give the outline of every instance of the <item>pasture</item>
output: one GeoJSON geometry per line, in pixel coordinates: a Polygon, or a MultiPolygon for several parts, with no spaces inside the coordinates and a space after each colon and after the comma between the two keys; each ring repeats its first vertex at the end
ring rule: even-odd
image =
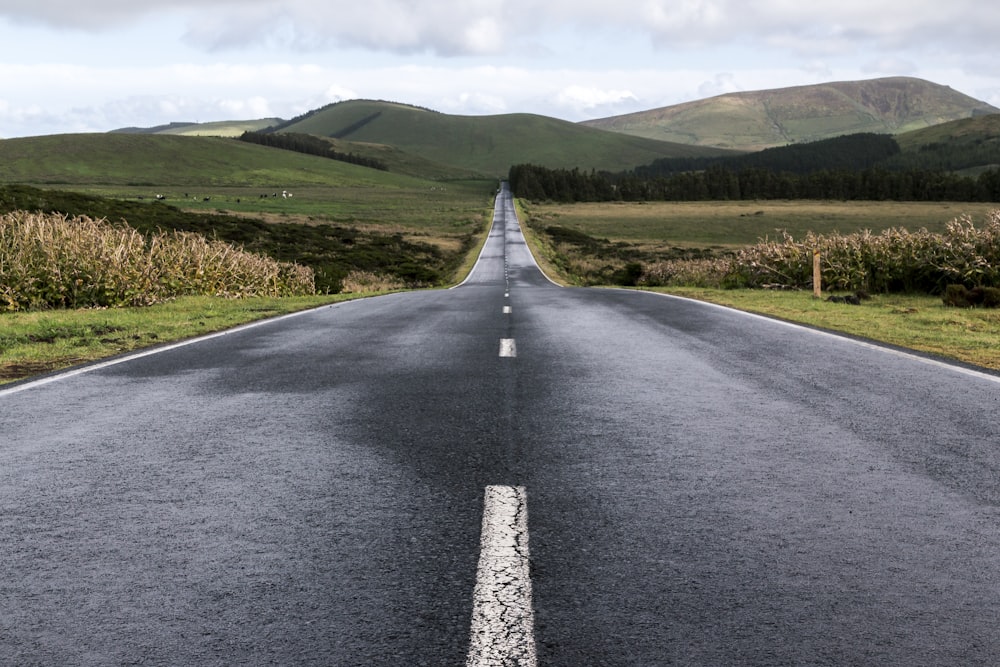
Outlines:
{"type": "Polygon", "coordinates": [[[798,201],[726,202],[645,202],[568,204],[540,203],[526,204],[525,210],[529,222],[539,228],[553,225],[572,229],[596,238],[632,244],[649,249],[661,247],[731,249],[756,243],[765,238],[780,238],[783,230],[798,239],[810,231],[820,235],[836,233],[846,234],[866,229],[875,232],[891,228],[904,228],[914,231],[925,228],[933,232],[944,231],[946,223],[966,213],[978,220],[998,206],[994,203],[798,201]]]}

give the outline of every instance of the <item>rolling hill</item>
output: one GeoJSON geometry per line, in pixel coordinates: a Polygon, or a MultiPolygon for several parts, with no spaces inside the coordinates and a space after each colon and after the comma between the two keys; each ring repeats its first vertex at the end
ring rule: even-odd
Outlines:
{"type": "Polygon", "coordinates": [[[103,135],[62,135],[0,141],[0,182],[82,183],[112,180],[125,183],[222,180],[234,184],[326,182],[329,172],[348,179],[360,178],[363,168],[317,163],[314,157],[284,155],[274,164],[275,152],[207,135],[233,136],[244,131],[311,134],[328,140],[335,151],[369,157],[387,166],[390,174],[442,181],[505,177],[511,165],[528,163],[554,169],[621,172],[668,158],[725,158],[779,146],[798,145],[862,132],[898,136],[905,165],[918,163],[904,155],[919,151],[920,162],[946,170],[975,169],[997,163],[992,146],[1000,142],[996,108],[943,86],[917,79],[899,77],[857,82],[842,82],[726,95],[626,116],[576,123],[530,114],[458,116],[393,102],[361,100],[334,103],[288,121],[265,119],[198,124],[177,123],[151,128],[127,128],[103,135]],[[941,155],[935,163],[924,159],[930,151],[941,155]],[[203,143],[175,143],[199,138],[203,143]]]}
{"type": "Polygon", "coordinates": [[[356,142],[387,145],[429,161],[494,177],[504,176],[512,164],[532,163],[554,168],[574,168],[616,171],[663,157],[722,154],[719,150],[609,132],[543,116],[522,113],[487,116],[461,116],[445,114],[407,105],[385,102],[354,100],[330,105],[273,128],[277,131],[303,133],[356,142]]]}
{"type": "Polygon", "coordinates": [[[297,186],[368,186],[411,187],[426,183],[408,176],[365,168],[333,160],[216,137],[182,136],[163,134],[88,134],[51,135],[0,140],[0,183],[24,183],[54,185],[124,185],[281,188],[297,186]]]}
{"type": "Polygon", "coordinates": [[[863,132],[898,134],[947,122],[979,115],[1000,113],[1000,109],[941,85],[915,78],[893,77],[865,81],[841,82],[751,92],[733,93],[667,107],[614,117],[584,121],[582,125],[637,136],[696,145],[748,151],[863,132]]]}

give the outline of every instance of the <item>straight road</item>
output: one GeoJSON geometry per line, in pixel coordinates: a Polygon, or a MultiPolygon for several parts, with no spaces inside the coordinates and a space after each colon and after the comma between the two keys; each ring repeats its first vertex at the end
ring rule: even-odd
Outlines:
{"type": "MultiPolygon", "coordinates": [[[[490,493],[526,498],[534,646],[506,664],[580,665],[980,665],[1000,663],[1000,383],[994,377],[707,305],[634,291],[556,288],[538,272],[525,245],[508,194],[500,193],[488,244],[470,278],[457,289],[392,295],[332,306],[45,383],[25,383],[0,392],[0,665],[464,665],[468,659],[485,499],[490,493]]],[[[507,551],[529,556],[518,538],[509,537],[507,551]]]]}

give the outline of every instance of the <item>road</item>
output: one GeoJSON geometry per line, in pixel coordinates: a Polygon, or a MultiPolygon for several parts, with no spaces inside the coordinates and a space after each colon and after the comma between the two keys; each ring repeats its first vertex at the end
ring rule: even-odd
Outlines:
{"type": "Polygon", "coordinates": [[[539,665],[980,665],[1000,663],[1000,385],[996,377],[692,301],[631,291],[559,288],[535,268],[505,191],[481,259],[467,281],[456,289],[400,294],[342,303],[79,373],[0,389],[0,665],[465,665],[468,656],[486,488],[520,489],[526,502],[534,645],[539,665]]]}

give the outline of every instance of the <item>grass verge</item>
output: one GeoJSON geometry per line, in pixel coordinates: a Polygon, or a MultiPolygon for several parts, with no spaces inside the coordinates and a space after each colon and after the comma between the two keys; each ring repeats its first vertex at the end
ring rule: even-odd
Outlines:
{"type": "Polygon", "coordinates": [[[365,296],[365,294],[339,294],[301,297],[228,299],[212,297],[183,297],[166,303],[145,307],[37,311],[0,314],[0,385],[6,383],[139,349],[203,335],[253,321],[365,296]]]}
{"type": "Polygon", "coordinates": [[[946,307],[940,297],[919,295],[877,295],[859,306],[827,302],[804,291],[781,292],[765,290],[716,290],[696,288],[657,288],[653,291],[683,296],[806,325],[843,333],[922,352],[1000,372],[1000,348],[996,344],[1000,337],[1000,310],[975,308],[963,309],[946,307]]]}

